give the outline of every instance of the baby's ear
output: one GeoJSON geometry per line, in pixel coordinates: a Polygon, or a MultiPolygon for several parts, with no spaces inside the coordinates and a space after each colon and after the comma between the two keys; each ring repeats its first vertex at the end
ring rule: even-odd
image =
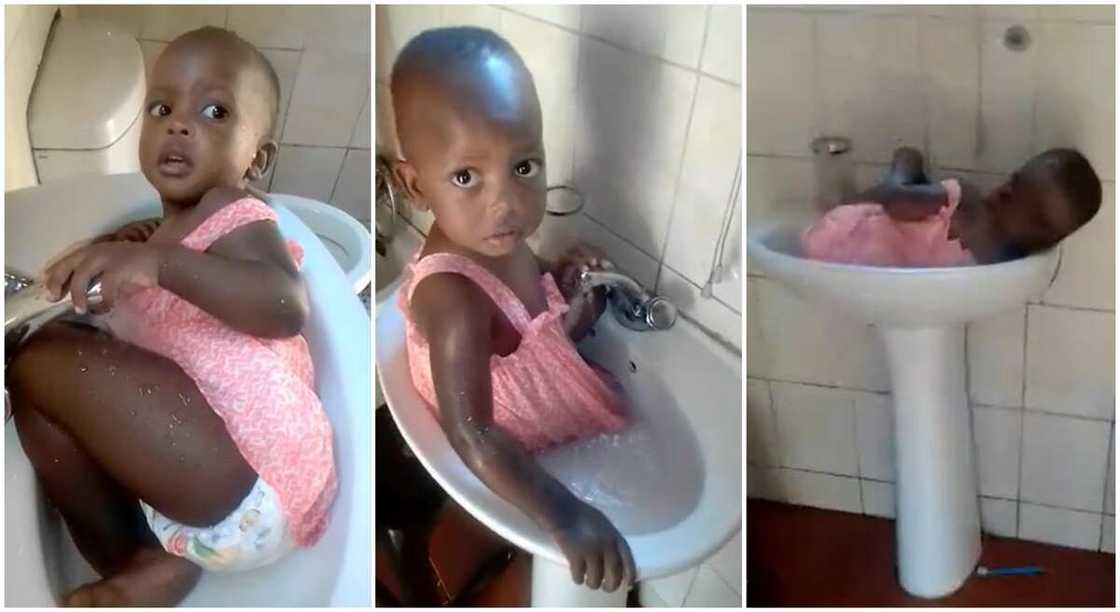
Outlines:
{"type": "Polygon", "coordinates": [[[256,181],[261,179],[275,162],[275,158],[278,150],[278,144],[273,140],[266,140],[260,144],[256,153],[249,167],[246,172],[246,178],[251,181],[256,181]]]}
{"type": "Polygon", "coordinates": [[[422,211],[427,211],[429,208],[423,196],[418,183],[418,174],[415,167],[408,160],[398,160],[392,162],[392,171],[398,185],[402,187],[414,207],[422,211]]]}

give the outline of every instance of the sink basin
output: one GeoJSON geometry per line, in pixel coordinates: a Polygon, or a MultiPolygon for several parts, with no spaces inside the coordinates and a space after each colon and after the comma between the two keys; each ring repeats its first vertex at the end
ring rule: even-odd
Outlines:
{"type": "Polygon", "coordinates": [[[1057,269],[1058,250],[999,264],[942,268],[889,268],[831,263],[804,259],[798,255],[800,227],[780,225],[761,230],[747,245],[752,265],[783,284],[794,293],[810,301],[829,304],[863,321],[886,327],[918,328],[966,323],[1020,307],[1029,299],[1039,295],[1048,287],[1057,269]]]}
{"type": "Polygon", "coordinates": [[[1021,307],[1045,291],[1056,274],[1060,258],[1059,249],[1004,263],[950,268],[891,268],[829,263],[800,258],[798,239],[803,224],[774,224],[751,235],[747,246],[752,265],[800,297],[846,313],[849,317],[876,325],[885,348],[890,371],[894,421],[897,507],[896,534],[898,575],[904,590],[919,597],[940,597],[957,590],[972,573],[981,551],[979,503],[966,382],[965,323],[1021,307]]]}
{"type": "Polygon", "coordinates": [[[333,206],[312,200],[275,193],[273,197],[284,198],[287,206],[318,238],[342,269],[355,294],[361,293],[370,283],[370,232],[359,222],[348,214],[333,206]]]}

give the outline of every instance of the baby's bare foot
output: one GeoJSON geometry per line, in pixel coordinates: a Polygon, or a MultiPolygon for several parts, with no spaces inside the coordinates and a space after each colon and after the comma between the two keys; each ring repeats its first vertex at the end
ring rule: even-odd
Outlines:
{"type": "Polygon", "coordinates": [[[125,606],[166,607],[176,605],[184,599],[197,582],[201,574],[201,568],[184,559],[170,554],[160,548],[144,548],[137,553],[121,572],[111,577],[79,587],[66,596],[64,604],[68,607],[118,607],[125,606]]]}

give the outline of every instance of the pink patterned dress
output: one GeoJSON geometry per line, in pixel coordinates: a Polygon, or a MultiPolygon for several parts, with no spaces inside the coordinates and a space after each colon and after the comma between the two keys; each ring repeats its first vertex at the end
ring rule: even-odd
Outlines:
{"type": "Polygon", "coordinates": [[[426,256],[410,265],[400,293],[400,307],[407,320],[407,348],[411,375],[416,389],[438,418],[438,404],[432,378],[428,343],[413,321],[409,308],[413,292],[421,280],[433,274],[454,273],[466,276],[480,287],[500,309],[521,336],[519,347],[507,356],[490,355],[493,421],[515,438],[530,452],[536,452],[597,434],[617,431],[625,426],[626,420],[622,394],[605,371],[595,369],[580,356],[563,328],[562,318],[568,307],[551,274],[542,274],[541,283],[547,295],[547,309],[534,318],[511,289],[485,268],[465,257],[456,254],[438,253],[426,256]]]}
{"type": "MultiPolygon", "coordinates": [[[[301,335],[280,339],[259,338],[235,330],[203,310],[160,286],[133,294],[113,309],[109,324],[119,338],[173,360],[193,380],[213,410],[221,417],[243,457],[262,479],[277,492],[295,544],[312,546],[325,530],[337,488],[331,427],[314,388],[314,371],[306,340],[301,335]]],[[[216,212],[180,241],[183,246],[204,252],[219,238],[248,223],[278,218],[273,210],[257,199],[243,197],[216,212]]],[[[287,247],[298,264],[304,253],[297,243],[290,240],[287,247]]]]}
{"type": "Polygon", "coordinates": [[[950,239],[948,235],[951,217],[960,204],[961,188],[956,179],[947,179],[941,183],[947,193],[947,202],[937,213],[919,221],[897,221],[888,215],[881,204],[870,202],[839,206],[831,210],[804,232],[801,237],[802,254],[808,258],[838,263],[893,267],[939,267],[969,265],[976,263],[971,254],[957,239],[950,239]]]}

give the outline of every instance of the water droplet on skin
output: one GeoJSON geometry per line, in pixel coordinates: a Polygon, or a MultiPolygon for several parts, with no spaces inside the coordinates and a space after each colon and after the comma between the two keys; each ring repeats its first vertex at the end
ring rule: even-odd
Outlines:
{"type": "Polygon", "coordinates": [[[80,366],[79,371],[82,373],[84,373],[88,371],[88,367],[83,365],[84,366],[80,366]]]}
{"type": "Polygon", "coordinates": [[[82,356],[83,354],[82,350],[78,349],[77,352],[77,356],[82,356]]]}
{"type": "Polygon", "coordinates": [[[184,406],[189,406],[190,402],[190,397],[187,396],[182,393],[178,393],[178,396],[181,402],[184,406]]]}
{"type": "Polygon", "coordinates": [[[103,356],[107,355],[108,354],[108,350],[107,348],[103,348],[100,350],[100,354],[103,356]]]}
{"type": "Polygon", "coordinates": [[[185,458],[183,456],[179,456],[177,457],[178,463],[180,463],[181,464],[185,462],[185,458]]]}
{"type": "Polygon", "coordinates": [[[108,366],[108,372],[110,376],[115,376],[116,368],[117,367],[113,365],[109,365],[111,366],[108,366]]]}
{"type": "Polygon", "coordinates": [[[53,462],[57,464],[58,463],[61,461],[57,458],[54,458],[53,462]]]}
{"type": "Polygon", "coordinates": [[[286,300],[283,298],[282,298],[279,300],[281,305],[282,305],[286,304],[286,300]]]}

